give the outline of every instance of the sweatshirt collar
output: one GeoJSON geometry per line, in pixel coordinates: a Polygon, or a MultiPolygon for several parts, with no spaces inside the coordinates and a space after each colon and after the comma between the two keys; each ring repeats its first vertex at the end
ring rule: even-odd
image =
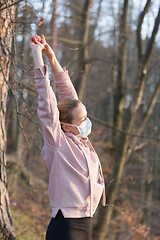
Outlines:
{"type": "Polygon", "coordinates": [[[94,151],[94,150],[88,138],[89,137],[84,138],[80,138],[72,133],[70,132],[65,132],[65,135],[72,139],[73,140],[75,144],[82,146],[89,146],[90,150],[94,151]]]}
{"type": "MultiPolygon", "coordinates": [[[[82,142],[81,138],[80,138],[72,133],[70,132],[65,132],[65,135],[72,139],[74,142],[74,143],[78,145],[78,144],[82,144],[82,142]]],[[[87,139],[88,139],[88,138],[87,137],[87,139]]]]}

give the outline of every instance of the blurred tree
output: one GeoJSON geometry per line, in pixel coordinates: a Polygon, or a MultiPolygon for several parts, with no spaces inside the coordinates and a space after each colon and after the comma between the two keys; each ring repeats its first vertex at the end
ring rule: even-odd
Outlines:
{"type": "MultiPolygon", "coordinates": [[[[138,86],[136,94],[133,94],[133,107],[129,106],[129,112],[131,113],[127,123],[126,123],[125,128],[127,132],[131,132],[133,128],[133,124],[135,123],[136,115],[141,103],[145,87],[147,71],[149,62],[151,58],[152,51],[154,47],[155,39],[156,34],[157,34],[160,22],[160,8],[156,18],[151,37],[148,42],[148,43],[144,52],[142,50],[142,46],[141,29],[144,19],[144,17],[149,9],[151,1],[147,0],[144,9],[140,15],[137,30],[137,39],[138,59],[139,65],[137,77],[139,86],[138,86]]],[[[96,239],[100,240],[104,240],[108,232],[112,213],[113,211],[113,206],[115,202],[118,189],[119,183],[122,177],[125,163],[127,159],[127,154],[130,149],[130,135],[123,133],[116,134],[115,151],[115,159],[112,176],[114,180],[110,188],[109,194],[109,204],[108,209],[102,210],[102,213],[100,213],[99,224],[99,233],[96,239]]],[[[126,116],[123,111],[124,107],[124,86],[126,70],[126,43],[127,19],[128,4],[128,0],[124,0],[123,7],[123,12],[121,16],[120,26],[119,31],[120,36],[119,41],[119,54],[117,64],[118,72],[117,83],[118,97],[117,95],[116,106],[117,111],[116,113],[115,124],[120,128],[124,127],[123,122],[126,116]]],[[[146,115],[149,116],[155,104],[155,100],[158,96],[157,90],[155,90],[154,95],[149,106],[148,105],[148,110],[144,117],[142,121],[142,125],[139,129],[138,133],[141,133],[143,128],[143,120],[146,125],[146,115]]],[[[159,93],[159,84],[157,87],[159,93]]]]}
{"type": "Polygon", "coordinates": [[[7,135],[8,139],[7,148],[7,153],[11,153],[15,154],[16,159],[16,163],[14,181],[12,181],[12,185],[16,186],[18,178],[22,174],[26,177],[27,173],[25,163],[28,156],[28,152],[26,141],[26,131],[28,125],[28,121],[27,117],[29,113],[28,105],[34,105],[28,102],[32,99],[29,93],[33,91],[28,81],[29,77],[26,68],[28,67],[30,60],[29,54],[26,54],[28,46],[28,32],[31,32],[31,27],[30,23],[35,21],[37,17],[35,16],[33,8],[27,5],[27,2],[25,1],[24,5],[20,6],[17,3],[16,8],[17,8],[15,20],[16,24],[14,29],[14,33],[12,36],[13,41],[12,48],[11,57],[11,67],[10,74],[9,83],[11,87],[7,103],[7,135]],[[17,38],[20,36],[21,41],[17,41],[17,38]]]}
{"type": "MultiPolygon", "coordinates": [[[[124,3],[123,8],[123,12],[120,19],[119,32],[119,41],[118,48],[117,67],[117,77],[115,82],[114,91],[114,126],[115,126],[121,129],[123,128],[123,114],[125,99],[125,92],[124,94],[125,88],[126,77],[127,53],[127,46],[129,29],[128,24],[128,20],[127,22],[128,15],[129,1],[127,0],[124,3]]],[[[116,145],[116,139],[118,142],[119,138],[119,132],[114,132],[115,136],[113,136],[114,140],[113,141],[116,145]]]]}
{"type": "Polygon", "coordinates": [[[90,26],[89,22],[90,14],[90,10],[92,6],[92,0],[85,0],[83,7],[79,16],[80,18],[79,35],[79,39],[81,43],[79,46],[78,57],[78,71],[77,69],[78,74],[75,80],[75,87],[78,93],[79,99],[82,100],[85,86],[86,79],[88,74],[89,66],[89,65],[87,62],[89,56],[88,52],[89,42],[89,26],[90,26]]]}
{"type": "MultiPolygon", "coordinates": [[[[110,204],[108,208],[108,214],[102,207],[99,217],[95,216],[97,234],[103,229],[102,234],[106,234],[110,221],[111,216],[114,216],[111,227],[118,222],[118,230],[114,228],[107,234],[109,239],[118,239],[131,238],[131,224],[127,226],[114,205],[115,200],[124,202],[125,197],[132,202],[132,190],[128,188],[128,182],[125,186],[119,185],[119,178],[127,176],[129,167],[133,175],[139,171],[146,176],[143,180],[141,176],[135,185],[135,191],[141,200],[141,204],[136,200],[136,205],[145,210],[142,214],[142,220],[146,225],[150,211],[151,196],[154,187],[156,192],[155,197],[158,202],[159,196],[159,182],[156,181],[159,163],[159,151],[155,142],[128,137],[114,129],[110,130],[105,122],[106,129],[102,126],[105,120],[110,123],[114,122],[114,126],[127,131],[134,131],[139,135],[143,133],[150,135],[155,125],[159,123],[159,103],[153,113],[153,110],[159,94],[159,80],[154,78],[159,75],[158,67],[159,57],[159,48],[157,47],[148,67],[144,82],[145,91],[141,92],[143,96],[133,118],[133,112],[141,86],[141,75],[150,38],[142,39],[141,35],[143,22],[150,5],[150,1],[148,1],[139,19],[137,31],[137,40],[138,58],[136,58],[136,38],[135,25],[136,17],[131,24],[130,20],[136,8],[131,7],[131,1],[128,9],[128,1],[107,1],[70,0],[66,1],[48,0],[26,1],[19,7],[13,41],[17,48],[12,50],[12,71],[10,71],[10,85],[17,101],[17,109],[10,93],[8,99],[8,110],[7,121],[11,123],[8,128],[8,151],[11,147],[19,153],[14,155],[16,162],[13,171],[14,178],[16,178],[20,187],[22,178],[16,177],[20,169],[18,165],[17,156],[22,164],[21,173],[25,174],[25,191],[32,190],[32,195],[35,191],[36,206],[38,198],[44,198],[41,194],[37,194],[35,188],[39,170],[35,173],[34,167],[36,163],[32,160],[33,156],[39,161],[41,144],[36,113],[37,96],[33,80],[33,70],[31,54],[28,50],[28,40],[30,34],[46,35],[46,39],[51,45],[54,38],[53,48],[57,50],[57,55],[63,65],[67,67],[71,73],[71,78],[78,88],[89,113],[99,118],[100,125],[97,132],[95,123],[91,138],[96,139],[95,144],[102,162],[106,180],[115,178],[108,193],[110,204]],[[149,178],[145,174],[148,167],[154,169],[149,178]],[[17,135],[17,118],[21,128],[17,135]],[[118,4],[122,9],[117,18],[118,4]],[[132,128],[129,129],[131,119],[133,119],[132,128]],[[140,193],[140,181],[143,189],[140,193]],[[124,164],[128,164],[124,172],[124,164]],[[157,149],[155,158],[152,156],[157,149]],[[56,26],[59,27],[57,36],[56,26]],[[44,19],[37,23],[37,19],[44,19]],[[155,114],[158,115],[154,122],[155,114]],[[146,127],[148,120],[150,125],[146,127]],[[137,170],[133,169],[136,164],[137,170]],[[122,2],[126,5],[121,6],[122,2]],[[140,150],[137,154],[136,149],[140,150]],[[115,155],[115,163],[113,157],[115,155]]],[[[151,216],[152,225],[154,224],[155,216],[151,216]]],[[[28,196],[28,202],[32,202],[28,196]]],[[[128,215],[131,210],[127,209],[128,215]]],[[[157,127],[157,138],[159,131],[157,127]]],[[[94,239],[98,239],[96,234],[94,239]]],[[[10,199],[13,196],[11,192],[10,199]]],[[[139,220],[137,216],[137,224],[139,220]]]]}
{"type": "Polygon", "coordinates": [[[57,35],[58,33],[56,24],[57,20],[57,6],[58,8],[57,4],[58,6],[57,0],[52,0],[52,7],[53,11],[52,12],[51,27],[51,33],[52,41],[51,45],[55,52],[56,54],[57,50],[57,35]]]}
{"type": "Polygon", "coordinates": [[[0,15],[0,30],[1,28],[0,35],[0,104],[0,160],[0,239],[6,240],[10,239],[15,239],[15,235],[14,230],[12,219],[10,211],[10,206],[8,192],[7,187],[6,164],[6,134],[5,123],[6,105],[8,92],[8,88],[7,84],[9,76],[10,60],[11,49],[12,37],[12,32],[14,20],[15,10],[15,6],[10,6],[13,2],[9,0],[8,2],[1,0],[0,5],[1,9],[0,10],[1,14],[0,15]]]}

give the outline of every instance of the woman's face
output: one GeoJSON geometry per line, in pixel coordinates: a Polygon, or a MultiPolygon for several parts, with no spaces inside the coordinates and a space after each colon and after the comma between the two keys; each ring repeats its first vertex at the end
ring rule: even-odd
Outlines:
{"type": "Polygon", "coordinates": [[[87,111],[85,106],[80,102],[77,107],[73,109],[72,113],[73,117],[72,124],[75,125],[77,125],[75,126],[71,126],[67,125],[64,126],[64,130],[68,132],[72,132],[73,134],[78,135],[79,133],[79,131],[78,130],[76,126],[79,126],[80,125],[84,122],[82,121],[85,121],[87,117],[87,111]]]}

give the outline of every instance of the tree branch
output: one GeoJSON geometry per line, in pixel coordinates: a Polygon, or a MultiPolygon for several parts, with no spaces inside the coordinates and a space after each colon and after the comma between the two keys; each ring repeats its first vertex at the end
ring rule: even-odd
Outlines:
{"type": "MultiPolygon", "coordinates": [[[[57,40],[71,44],[76,44],[77,45],[82,44],[82,41],[69,39],[62,37],[57,37],[57,40]]],[[[48,40],[53,39],[50,37],[45,38],[48,40]]]]}
{"type": "Polygon", "coordinates": [[[143,56],[142,41],[141,34],[142,26],[144,19],[145,16],[149,9],[151,4],[151,0],[147,0],[146,4],[143,10],[140,15],[137,29],[137,40],[138,56],[138,60],[141,61],[143,56]]]}
{"type": "Polygon", "coordinates": [[[18,1],[13,3],[9,5],[6,4],[6,6],[2,8],[0,8],[0,12],[1,11],[8,8],[21,2],[25,0],[20,0],[18,1]]]}
{"type": "Polygon", "coordinates": [[[149,41],[145,55],[145,67],[146,67],[149,61],[153,48],[155,40],[156,35],[158,31],[160,23],[160,7],[157,15],[157,16],[155,20],[155,22],[151,37],[149,41]]]}
{"type": "Polygon", "coordinates": [[[88,59],[84,62],[87,64],[89,64],[93,62],[94,61],[101,61],[105,63],[113,63],[113,59],[107,59],[98,57],[94,57],[89,59],[88,59]]]}
{"type": "MultiPolygon", "coordinates": [[[[143,59],[143,66],[141,67],[140,82],[139,90],[138,95],[136,101],[135,105],[134,103],[134,108],[133,108],[131,116],[131,120],[130,120],[128,128],[128,133],[132,129],[133,123],[135,119],[137,110],[138,110],[141,103],[145,86],[147,70],[147,66],[151,56],[152,51],[154,46],[155,38],[156,34],[157,34],[160,21],[160,8],[157,17],[155,21],[155,24],[153,30],[151,39],[148,47],[150,48],[146,50],[146,56],[144,61],[143,59]]],[[[150,0],[146,1],[149,2],[149,1],[150,0]]]]}
{"type": "Polygon", "coordinates": [[[145,113],[143,118],[142,121],[141,125],[137,132],[137,133],[139,136],[142,132],[150,116],[155,105],[157,101],[158,95],[159,97],[160,89],[160,82],[159,82],[156,87],[155,91],[153,95],[150,103],[146,112],[145,113]]]}
{"type": "Polygon", "coordinates": [[[149,139],[157,141],[160,141],[160,138],[158,137],[153,136],[141,135],[135,134],[131,132],[128,132],[122,129],[120,129],[111,125],[108,123],[97,118],[93,116],[88,114],[89,118],[90,118],[94,121],[102,125],[107,127],[108,128],[113,129],[111,130],[119,132],[125,135],[130,135],[128,136],[140,138],[149,139]]]}
{"type": "MultiPolygon", "coordinates": [[[[160,83],[159,81],[156,87],[155,91],[153,95],[147,110],[146,111],[143,117],[141,125],[138,130],[136,134],[138,135],[136,136],[140,136],[140,135],[143,131],[150,116],[155,105],[160,92],[160,83]]],[[[131,154],[134,151],[137,138],[135,137],[131,144],[130,151],[128,151],[127,158],[128,159],[128,158],[131,154]]],[[[130,160],[126,161],[128,162],[130,160]]]]}
{"type": "Polygon", "coordinates": [[[27,115],[20,112],[19,110],[17,101],[12,89],[4,74],[4,73],[1,63],[1,57],[0,59],[0,66],[4,79],[4,80],[8,86],[9,90],[10,90],[13,97],[14,101],[16,105],[17,116],[18,122],[19,127],[20,125],[21,130],[23,129],[22,125],[18,116],[19,115],[23,115],[21,116],[28,118],[31,122],[32,120],[32,122],[35,126],[38,132],[42,138],[43,138],[42,134],[36,122],[33,121],[31,117],[27,115]]]}

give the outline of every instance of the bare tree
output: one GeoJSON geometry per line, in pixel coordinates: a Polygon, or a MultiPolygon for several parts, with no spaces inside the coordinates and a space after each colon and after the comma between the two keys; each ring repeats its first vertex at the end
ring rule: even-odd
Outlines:
{"type": "Polygon", "coordinates": [[[56,24],[57,18],[57,0],[52,0],[52,4],[53,8],[52,12],[51,27],[51,33],[52,41],[51,45],[53,48],[56,54],[57,48],[57,33],[58,33],[56,24]]]}
{"type": "MultiPolygon", "coordinates": [[[[126,0],[124,2],[123,9],[123,11],[122,15],[120,19],[119,34],[118,56],[117,63],[117,77],[116,82],[114,88],[115,88],[114,93],[114,126],[121,128],[123,127],[123,113],[125,98],[124,88],[126,80],[126,70],[127,62],[126,64],[127,58],[127,51],[128,31],[128,20],[127,22],[129,2],[130,1],[126,0]]],[[[116,133],[114,138],[116,138],[113,140],[116,140],[118,136],[116,135],[120,133],[116,133]]]]}
{"type": "Polygon", "coordinates": [[[0,35],[0,77],[0,118],[0,238],[5,240],[10,239],[15,239],[14,229],[11,215],[10,210],[10,206],[8,192],[7,187],[6,164],[6,131],[5,124],[6,104],[8,92],[8,88],[7,84],[9,76],[10,61],[10,57],[12,37],[13,20],[15,12],[15,8],[13,4],[13,6],[7,7],[13,3],[11,0],[7,1],[1,0],[0,3],[1,8],[5,8],[1,10],[0,21],[0,30],[1,28],[0,35]]]}
{"type": "Polygon", "coordinates": [[[89,37],[89,25],[90,9],[92,5],[92,0],[85,0],[82,12],[80,16],[81,22],[80,30],[79,35],[79,39],[81,43],[79,46],[78,59],[78,76],[75,81],[75,86],[76,88],[80,99],[82,100],[85,86],[86,79],[88,74],[89,66],[88,62],[87,62],[89,55],[88,51],[89,41],[88,43],[89,37]]]}
{"type": "MultiPolygon", "coordinates": [[[[150,5],[150,0],[147,0],[144,8],[140,16],[137,31],[137,38],[138,58],[138,62],[141,63],[138,70],[138,77],[137,77],[139,84],[138,90],[134,97],[134,105],[130,110],[131,114],[126,127],[127,132],[131,132],[133,125],[135,122],[137,112],[141,104],[144,91],[145,87],[147,71],[149,62],[151,58],[153,47],[154,49],[155,38],[156,34],[157,34],[160,22],[160,9],[159,9],[154,25],[151,37],[149,40],[145,50],[142,51],[141,27],[143,23],[144,17],[150,5]]],[[[100,240],[104,240],[106,235],[108,234],[109,226],[113,210],[113,208],[116,198],[118,190],[119,182],[123,175],[124,166],[127,159],[127,156],[130,145],[130,136],[122,133],[116,135],[117,139],[116,138],[115,153],[115,159],[112,176],[113,180],[113,183],[110,188],[109,195],[109,205],[107,211],[103,210],[99,219],[100,221],[98,235],[96,239],[100,240]]],[[[117,107],[117,112],[118,116],[116,117],[116,121],[119,127],[123,127],[123,121],[125,116],[123,112],[124,103],[123,99],[124,93],[124,84],[126,68],[125,66],[126,62],[125,57],[126,59],[126,53],[125,41],[121,42],[119,40],[119,45],[120,51],[118,52],[122,52],[121,59],[118,63],[118,68],[120,65],[120,74],[117,76],[121,76],[119,80],[119,88],[120,94],[118,98],[117,107]]],[[[159,86],[158,85],[149,105],[146,113],[143,118],[142,123],[137,132],[141,133],[155,104],[155,99],[157,98],[159,90],[159,86]]],[[[127,8],[128,2],[127,0],[124,0],[123,9],[122,19],[127,8]]],[[[121,29],[125,29],[126,23],[122,21],[124,25],[120,29],[120,34],[122,34],[122,37],[125,36],[121,30],[121,29]]]]}

